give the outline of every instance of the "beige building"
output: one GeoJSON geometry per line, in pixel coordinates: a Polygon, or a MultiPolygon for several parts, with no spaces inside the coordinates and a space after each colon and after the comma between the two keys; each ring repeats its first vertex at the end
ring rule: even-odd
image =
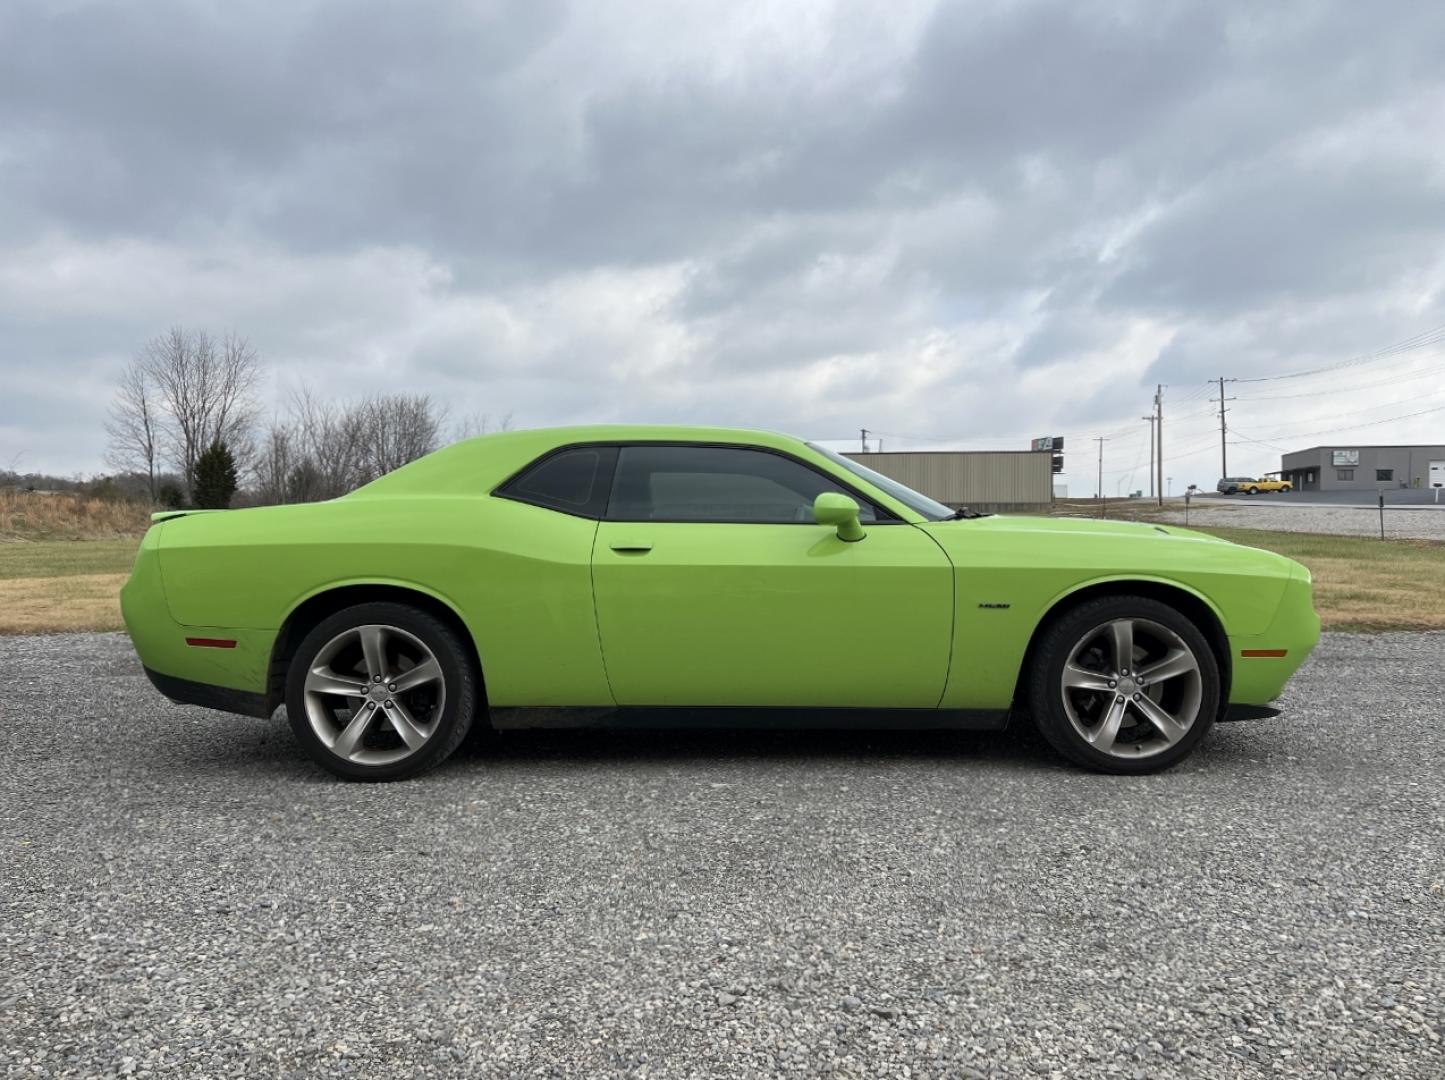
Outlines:
{"type": "Polygon", "coordinates": [[[929,451],[848,453],[847,457],[953,508],[965,507],[983,511],[1016,510],[1041,510],[1051,505],[1053,493],[1052,453],[1045,451],[929,451]]]}

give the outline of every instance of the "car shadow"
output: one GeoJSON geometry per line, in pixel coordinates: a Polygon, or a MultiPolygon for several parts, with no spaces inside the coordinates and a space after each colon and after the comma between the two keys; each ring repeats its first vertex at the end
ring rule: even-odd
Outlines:
{"type": "Polygon", "coordinates": [[[468,740],[453,757],[459,763],[485,760],[495,767],[566,763],[674,763],[751,760],[782,763],[798,761],[973,761],[1031,769],[1060,763],[1029,725],[1020,723],[1003,732],[956,730],[778,730],[747,728],[580,728],[576,729],[483,731],[468,740]]]}
{"type": "MultiPolygon", "coordinates": [[[[1020,770],[1066,767],[1027,722],[1017,722],[1004,731],[834,729],[680,728],[605,727],[474,731],[445,764],[427,776],[455,776],[477,768],[523,770],[540,766],[608,764],[699,764],[746,761],[773,763],[808,762],[927,762],[975,763],[1020,770]]],[[[248,770],[278,776],[331,780],[325,773],[311,764],[291,733],[283,709],[266,720],[245,720],[223,727],[195,723],[192,717],[174,726],[166,758],[204,772],[248,770]]],[[[193,710],[178,707],[183,716],[193,710]]]]}
{"type": "MultiPolygon", "coordinates": [[[[477,768],[523,770],[541,766],[609,764],[698,764],[747,761],[781,764],[800,762],[874,763],[935,761],[1021,771],[1073,769],[1045,743],[1028,720],[1016,720],[1003,732],[944,729],[868,729],[583,727],[555,729],[475,730],[449,760],[429,776],[456,776],[477,768]]],[[[239,720],[222,728],[194,721],[196,717],[215,717],[204,710],[177,706],[181,717],[167,741],[167,759],[199,770],[233,773],[241,768],[273,775],[330,782],[331,778],[308,760],[290,731],[283,709],[264,720],[239,720]]],[[[1284,721],[1278,717],[1220,725],[1182,770],[1207,763],[1215,768],[1234,759],[1249,763],[1267,748],[1258,740],[1231,738],[1233,733],[1276,733],[1284,721]]]]}

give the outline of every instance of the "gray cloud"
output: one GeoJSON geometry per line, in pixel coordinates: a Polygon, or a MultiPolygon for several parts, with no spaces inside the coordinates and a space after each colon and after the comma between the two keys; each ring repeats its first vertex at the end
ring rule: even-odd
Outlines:
{"type": "MultiPolygon", "coordinates": [[[[1157,381],[1172,384],[1166,399],[1198,397],[1207,376],[1282,371],[1338,360],[1445,322],[1445,9],[1420,1],[1381,14],[1365,4],[1024,3],[779,6],[428,2],[401,6],[320,0],[290,5],[13,1],[0,10],[0,460],[62,470],[99,468],[106,385],[140,341],[175,321],[247,333],[274,367],[273,397],[300,378],[355,394],[405,381],[466,411],[513,412],[522,424],[637,418],[766,424],[828,438],[866,427],[969,444],[1058,431],[1102,433],[1138,423],[1157,381]]],[[[1343,410],[1324,396],[1269,409],[1237,403],[1238,422],[1272,430],[1343,410]]],[[[1181,402],[1175,447],[1208,440],[1209,416],[1181,402]]]]}

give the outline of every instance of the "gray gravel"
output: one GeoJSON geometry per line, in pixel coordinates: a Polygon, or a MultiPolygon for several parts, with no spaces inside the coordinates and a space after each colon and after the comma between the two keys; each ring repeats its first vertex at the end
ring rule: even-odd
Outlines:
{"type": "Polygon", "coordinates": [[[383,787],[339,784],[303,762],[282,722],[225,717],[165,703],[145,682],[122,636],[0,638],[6,680],[0,879],[0,1071],[8,1075],[724,1076],[1445,1075],[1445,741],[1438,693],[1445,667],[1445,635],[1329,636],[1290,690],[1285,718],[1219,726],[1188,763],[1167,775],[1133,779],[1092,776],[1058,765],[1035,740],[1018,734],[529,733],[468,753],[421,781],[383,787]]]}
{"type": "MultiPolygon", "coordinates": [[[[1261,496],[1255,497],[1208,498],[1194,502],[1189,511],[1189,524],[1196,526],[1218,526],[1373,537],[1379,537],[1380,519],[1377,507],[1291,502],[1292,496],[1261,496]]],[[[1385,516],[1385,534],[1387,538],[1445,540],[1445,505],[1387,505],[1385,516]]],[[[1182,524],[1186,521],[1182,505],[1176,500],[1161,515],[1161,520],[1182,524]]]]}

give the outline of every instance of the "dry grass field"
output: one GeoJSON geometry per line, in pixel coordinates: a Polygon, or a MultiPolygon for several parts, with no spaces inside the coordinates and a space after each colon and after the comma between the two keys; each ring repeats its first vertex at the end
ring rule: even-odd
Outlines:
{"type": "Polygon", "coordinates": [[[16,634],[90,630],[103,631],[122,629],[117,592],[127,577],[139,542],[138,538],[123,539],[26,541],[0,538],[0,633],[16,634]]]}
{"type": "Polygon", "coordinates": [[[43,494],[0,488],[0,542],[11,540],[89,540],[140,537],[148,526],[152,506],[129,501],[106,500],[67,493],[43,494]]]}
{"type": "Polygon", "coordinates": [[[92,630],[117,630],[122,628],[117,594],[128,573],[140,538],[149,523],[150,506],[63,494],[43,494],[0,490],[0,633],[16,634],[92,630]]]}
{"type": "Polygon", "coordinates": [[[1378,540],[1330,535],[1213,527],[1198,529],[1240,544],[1272,550],[1305,564],[1313,574],[1316,609],[1320,612],[1325,629],[1342,631],[1445,630],[1445,543],[1420,540],[1378,540]]]}

